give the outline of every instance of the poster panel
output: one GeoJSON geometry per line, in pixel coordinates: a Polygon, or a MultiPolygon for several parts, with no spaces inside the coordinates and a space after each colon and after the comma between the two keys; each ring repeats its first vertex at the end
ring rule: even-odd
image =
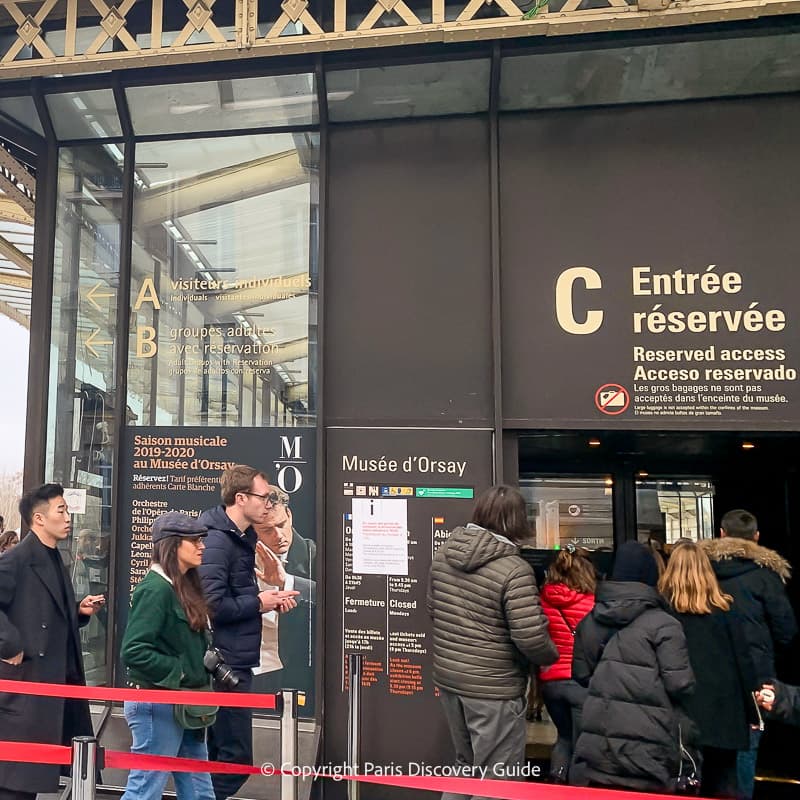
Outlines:
{"type": "MultiPolygon", "coordinates": [[[[297,589],[303,588],[298,607],[285,615],[264,615],[262,662],[255,671],[254,691],[276,691],[282,688],[296,688],[306,692],[309,698],[301,714],[314,715],[313,683],[314,637],[317,575],[315,509],[315,430],[296,428],[247,428],[213,427],[199,428],[127,427],[123,439],[119,506],[120,526],[117,591],[119,629],[123,631],[132,591],[149,569],[152,550],[151,525],[155,517],[172,510],[195,516],[220,503],[219,480],[222,470],[240,462],[263,470],[273,484],[289,495],[286,530],[290,543],[287,553],[275,548],[297,589]]],[[[274,530],[257,531],[269,547],[274,530]]],[[[125,673],[118,667],[117,676],[125,673]]]]}
{"type": "Polygon", "coordinates": [[[504,119],[501,124],[501,163],[513,167],[502,170],[503,312],[504,417],[507,427],[797,430],[800,426],[800,291],[794,268],[800,171],[793,154],[800,125],[799,111],[782,100],[755,100],[581,112],[581,136],[575,136],[575,114],[563,113],[504,119]],[[547,158],[530,158],[530,141],[548,141],[547,158]],[[732,132],[745,126],[762,145],[756,150],[732,132]],[[597,157],[591,166],[581,157],[589,147],[597,157]]]}
{"type": "MultiPolygon", "coordinates": [[[[326,664],[325,764],[342,765],[346,760],[348,653],[363,653],[362,701],[368,712],[361,716],[362,772],[420,775],[435,766],[453,764],[454,755],[432,675],[432,627],[426,608],[427,579],[432,558],[452,529],[469,521],[475,497],[491,483],[492,438],[489,431],[332,429],[327,434],[327,557],[325,618],[326,664]]],[[[360,789],[366,800],[406,797],[407,792],[365,785],[360,789]]],[[[340,791],[342,784],[335,784],[331,791],[340,791]]]]}

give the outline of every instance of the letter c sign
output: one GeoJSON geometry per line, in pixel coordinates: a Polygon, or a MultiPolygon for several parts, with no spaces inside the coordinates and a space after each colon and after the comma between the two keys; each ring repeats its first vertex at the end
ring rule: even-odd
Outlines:
{"type": "Polygon", "coordinates": [[[555,306],[557,321],[564,331],[573,334],[582,335],[594,333],[600,328],[603,320],[603,310],[587,310],[585,321],[579,322],[575,319],[573,303],[573,286],[577,281],[582,280],[587,290],[593,290],[602,288],[602,281],[598,272],[588,267],[570,267],[561,273],[556,283],[555,300],[555,306]]]}

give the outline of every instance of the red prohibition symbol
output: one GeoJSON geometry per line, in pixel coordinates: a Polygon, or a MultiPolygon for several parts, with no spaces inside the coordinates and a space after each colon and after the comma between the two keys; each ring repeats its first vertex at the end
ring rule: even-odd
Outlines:
{"type": "Polygon", "coordinates": [[[603,413],[609,415],[619,415],[626,411],[630,402],[630,396],[628,391],[624,387],[619,384],[613,383],[608,383],[599,387],[595,394],[594,399],[596,407],[603,413]]]}

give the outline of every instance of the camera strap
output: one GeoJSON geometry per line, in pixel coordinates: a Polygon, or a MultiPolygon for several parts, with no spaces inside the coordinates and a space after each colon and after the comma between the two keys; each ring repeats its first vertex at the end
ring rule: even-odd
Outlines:
{"type": "Polygon", "coordinates": [[[207,649],[212,647],[213,635],[213,628],[209,617],[207,614],[206,619],[206,627],[204,631],[207,649]]]}

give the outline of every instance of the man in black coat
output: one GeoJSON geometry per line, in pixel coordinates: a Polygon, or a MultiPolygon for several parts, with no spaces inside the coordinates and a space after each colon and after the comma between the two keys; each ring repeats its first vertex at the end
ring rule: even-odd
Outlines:
{"type": "MultiPolygon", "coordinates": [[[[78,630],[104,603],[103,595],[89,595],[76,603],[69,576],[56,545],[70,534],[70,518],[61,485],[45,484],[25,494],[20,503],[21,518],[29,521],[30,531],[19,544],[0,559],[0,679],[80,685],[85,683],[81,649],[78,630]]],[[[93,734],[88,704],[84,701],[0,692],[0,740],[69,745],[74,736],[93,734]]],[[[33,800],[37,792],[56,792],[58,787],[59,766],[0,761],[0,800],[33,800]]]]}
{"type": "MultiPolygon", "coordinates": [[[[742,620],[742,631],[755,672],[756,685],[748,687],[751,691],[775,676],[775,647],[788,645],[797,633],[797,622],[784,587],[791,570],[789,563],[777,553],[758,544],[760,534],[756,517],[745,510],[737,509],[724,514],[721,523],[721,538],[702,542],[723,590],[734,598],[734,607],[742,620]]],[[[753,796],[757,754],[762,732],[755,727],[751,730],[750,749],[739,751],[737,758],[737,770],[739,777],[737,800],[748,800],[753,796]]]]}
{"type": "MultiPolygon", "coordinates": [[[[202,564],[199,570],[205,596],[208,602],[213,626],[213,643],[238,679],[236,687],[217,683],[216,690],[251,692],[252,670],[259,662],[262,624],[261,615],[275,610],[283,612],[295,607],[297,591],[259,590],[255,574],[255,553],[257,538],[252,525],[262,522],[268,512],[279,501],[279,495],[269,484],[266,474],[246,465],[236,465],[224,471],[220,480],[222,504],[203,513],[198,521],[208,529],[202,564]]],[[[221,707],[209,732],[209,760],[252,765],[252,709],[221,707]]],[[[216,799],[224,800],[237,792],[247,779],[246,775],[217,774],[212,777],[216,799]]]]}

